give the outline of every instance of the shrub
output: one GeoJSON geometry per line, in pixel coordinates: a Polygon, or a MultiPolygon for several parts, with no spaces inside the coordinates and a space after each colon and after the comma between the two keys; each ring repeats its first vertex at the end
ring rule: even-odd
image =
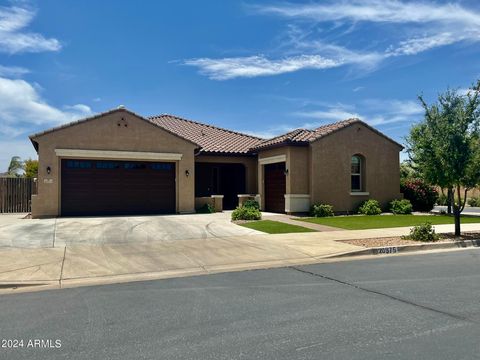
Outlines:
{"type": "Polygon", "coordinates": [[[238,220],[260,220],[261,218],[261,213],[259,209],[252,207],[242,206],[238,206],[232,213],[231,217],[233,221],[238,220]]]}
{"type": "Polygon", "coordinates": [[[378,201],[373,199],[369,199],[362,203],[362,204],[359,209],[358,213],[360,214],[367,215],[377,215],[381,214],[382,211],[378,202],[378,201]]]}
{"type": "Polygon", "coordinates": [[[479,207],[480,205],[480,198],[478,197],[472,197],[467,200],[468,205],[472,206],[473,207],[479,207]]]}
{"type": "Polygon", "coordinates": [[[427,184],[421,179],[416,179],[405,181],[401,186],[401,190],[404,195],[404,198],[410,200],[414,211],[431,211],[438,197],[438,193],[435,188],[427,184]]]}
{"type": "Polygon", "coordinates": [[[447,205],[448,198],[446,194],[440,193],[442,194],[439,194],[437,199],[436,204],[440,206],[447,206],[448,204],[447,205]]]}
{"type": "Polygon", "coordinates": [[[439,237],[437,233],[436,235],[434,228],[431,223],[427,222],[426,223],[415,226],[410,230],[410,235],[402,237],[405,239],[409,239],[417,241],[428,242],[438,241],[439,237]]]}
{"type": "Polygon", "coordinates": [[[401,200],[396,199],[390,202],[390,211],[394,214],[411,214],[412,212],[412,205],[410,201],[406,199],[401,200]]]}
{"type": "Polygon", "coordinates": [[[325,217],[334,216],[333,207],[333,206],[326,204],[315,204],[311,206],[310,211],[310,215],[316,217],[325,217]]]}
{"type": "Polygon", "coordinates": [[[199,213],[214,213],[215,211],[214,207],[211,204],[207,203],[202,206],[196,209],[196,212],[199,213]]]}
{"type": "Polygon", "coordinates": [[[246,200],[243,204],[243,207],[247,207],[254,208],[258,210],[260,209],[259,203],[255,200],[249,199],[250,200],[246,200]]]}

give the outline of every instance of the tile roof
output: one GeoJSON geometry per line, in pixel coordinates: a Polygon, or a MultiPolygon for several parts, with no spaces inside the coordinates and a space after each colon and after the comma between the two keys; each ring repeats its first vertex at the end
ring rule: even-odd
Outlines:
{"type": "Polygon", "coordinates": [[[354,118],[333,123],[327,124],[312,130],[302,129],[297,129],[290,132],[262,142],[254,147],[255,149],[259,149],[267,147],[290,144],[306,144],[314,141],[333,132],[343,128],[350,125],[355,122],[361,122],[361,120],[354,118]]]}
{"type": "Polygon", "coordinates": [[[234,154],[244,154],[249,153],[252,148],[264,140],[257,137],[197,122],[166,114],[157,116],[149,117],[148,120],[161,127],[169,131],[187,139],[201,146],[203,152],[219,153],[234,154]]]}
{"type": "Polygon", "coordinates": [[[131,111],[121,107],[56,127],[31,135],[30,138],[38,152],[38,145],[35,139],[40,136],[52,132],[89,121],[111,113],[123,111],[131,114],[147,122],[196,145],[201,148],[201,152],[225,154],[248,154],[263,149],[277,146],[290,145],[304,145],[317,140],[334,132],[355,123],[360,123],[367,127],[381,136],[403,148],[402,146],[379,131],[360,120],[356,118],[353,118],[322,126],[312,130],[304,129],[297,129],[270,139],[265,139],[221,128],[211,125],[201,123],[167,114],[145,118],[131,111]]]}

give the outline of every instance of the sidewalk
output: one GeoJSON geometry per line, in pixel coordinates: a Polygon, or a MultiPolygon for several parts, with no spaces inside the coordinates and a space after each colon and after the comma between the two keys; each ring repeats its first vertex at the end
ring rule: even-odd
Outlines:
{"type": "MultiPolygon", "coordinates": [[[[62,287],[186,276],[240,270],[257,269],[319,262],[331,256],[365,248],[335,241],[339,240],[399,236],[409,233],[410,227],[399,228],[362,230],[343,230],[327,232],[220,237],[177,241],[164,241],[129,244],[83,245],[49,248],[0,248],[0,284],[47,284],[57,287],[62,287]]],[[[462,224],[462,231],[480,231],[480,224],[462,224]]],[[[440,233],[453,231],[453,225],[436,225],[436,231],[440,233]]]]}

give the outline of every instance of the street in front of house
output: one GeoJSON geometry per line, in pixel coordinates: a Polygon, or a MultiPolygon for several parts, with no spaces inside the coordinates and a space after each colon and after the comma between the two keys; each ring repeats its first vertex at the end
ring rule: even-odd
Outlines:
{"type": "Polygon", "coordinates": [[[210,275],[205,276],[59,290],[0,296],[0,322],[9,326],[2,329],[2,339],[24,340],[24,346],[13,349],[0,348],[0,357],[14,360],[23,358],[50,359],[70,358],[137,359],[157,358],[172,359],[212,358],[219,359],[249,358],[276,359],[357,359],[474,359],[479,354],[480,318],[478,299],[480,295],[479,250],[474,250],[375,259],[210,275]],[[25,348],[30,339],[44,340],[44,344],[54,344],[49,348],[25,348]],[[54,347],[56,341],[61,343],[61,347],[54,347]]]}

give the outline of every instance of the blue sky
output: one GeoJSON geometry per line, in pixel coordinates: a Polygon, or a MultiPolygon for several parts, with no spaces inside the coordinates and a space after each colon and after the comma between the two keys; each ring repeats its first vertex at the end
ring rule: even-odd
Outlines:
{"type": "Polygon", "coordinates": [[[266,137],[273,136],[298,127],[311,128],[353,116],[358,116],[401,143],[412,124],[424,116],[415,96],[422,92],[430,102],[448,87],[465,89],[480,77],[480,5],[474,1],[411,1],[387,0],[295,2],[275,1],[173,0],[140,2],[123,0],[79,1],[44,0],[40,1],[0,1],[0,172],[6,169],[11,156],[35,157],[35,153],[26,135],[66,122],[123,105],[144,116],[168,113],[266,137]]]}

